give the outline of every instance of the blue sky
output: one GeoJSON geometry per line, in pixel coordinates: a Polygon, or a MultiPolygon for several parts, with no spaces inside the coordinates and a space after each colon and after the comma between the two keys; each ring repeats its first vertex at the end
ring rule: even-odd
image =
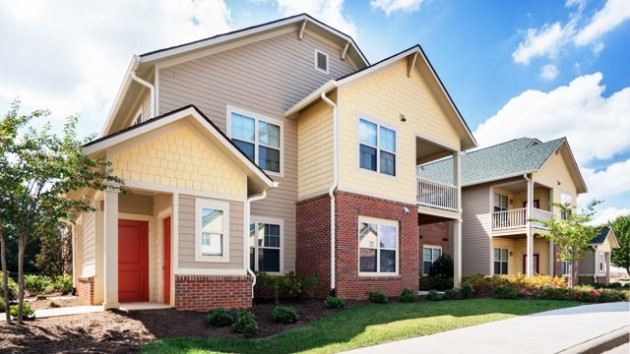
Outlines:
{"type": "Polygon", "coordinates": [[[81,2],[62,0],[53,3],[35,0],[16,1],[0,0],[0,79],[0,105],[7,107],[12,98],[21,97],[24,109],[49,108],[56,119],[75,113],[81,113],[79,132],[84,135],[99,131],[109,110],[132,55],[304,12],[353,36],[370,61],[374,62],[416,44],[421,45],[480,143],[485,146],[521,136],[529,136],[547,140],[562,136],[568,137],[590,191],[578,201],[582,205],[594,198],[606,201],[598,207],[597,221],[602,221],[630,212],[630,31],[630,0],[511,1],[495,0],[478,1],[456,0],[298,0],[185,0],[81,2]]]}

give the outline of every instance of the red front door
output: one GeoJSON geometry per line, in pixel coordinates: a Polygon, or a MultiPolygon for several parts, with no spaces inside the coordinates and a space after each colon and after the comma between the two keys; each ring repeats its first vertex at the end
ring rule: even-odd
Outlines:
{"type": "Polygon", "coordinates": [[[130,220],[124,220],[120,219],[118,225],[118,276],[119,302],[137,302],[148,301],[148,222],[144,221],[130,220]]]}
{"type": "Polygon", "coordinates": [[[163,290],[164,294],[164,303],[169,304],[170,302],[171,273],[171,218],[169,217],[163,220],[163,232],[164,236],[163,240],[164,248],[164,259],[163,272],[164,276],[163,280],[164,288],[163,290]]]}
{"type": "MultiPolygon", "coordinates": [[[[533,255],[534,267],[535,273],[539,273],[539,254],[535,254],[533,255]]],[[[527,274],[527,255],[523,255],[523,274],[527,274]]]]}

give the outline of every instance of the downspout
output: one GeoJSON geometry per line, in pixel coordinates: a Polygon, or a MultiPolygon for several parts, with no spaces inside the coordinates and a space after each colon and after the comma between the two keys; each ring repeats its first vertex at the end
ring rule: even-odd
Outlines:
{"type": "Polygon", "coordinates": [[[243,264],[249,275],[253,277],[252,290],[252,299],[254,296],[254,287],[256,284],[256,276],[250,267],[249,261],[249,257],[248,253],[250,248],[249,239],[249,229],[251,221],[251,215],[250,210],[252,202],[258,201],[266,198],[267,194],[266,190],[261,193],[250,197],[246,200],[245,211],[245,215],[244,236],[246,241],[245,244],[246,246],[243,252],[243,264]]]}
{"type": "Polygon", "coordinates": [[[150,90],[151,102],[151,110],[150,114],[149,119],[155,117],[155,109],[156,105],[155,98],[155,86],[150,83],[144,80],[137,76],[135,70],[134,70],[132,71],[131,71],[130,75],[133,80],[146,87],[150,90]]]}
{"type": "Polygon", "coordinates": [[[58,220],[70,226],[72,234],[72,269],[73,289],[73,293],[76,293],[77,281],[78,279],[76,265],[76,256],[77,252],[76,247],[76,224],[64,218],[58,220]]]}
{"type": "Polygon", "coordinates": [[[328,192],[330,199],[330,277],[330,296],[336,296],[336,290],[335,267],[336,263],[335,256],[335,244],[336,240],[335,233],[336,229],[335,206],[335,197],[334,193],[338,186],[338,149],[337,142],[338,126],[337,128],[338,120],[338,114],[337,105],[327,97],[325,92],[321,92],[321,99],[333,108],[333,182],[328,192]]]}

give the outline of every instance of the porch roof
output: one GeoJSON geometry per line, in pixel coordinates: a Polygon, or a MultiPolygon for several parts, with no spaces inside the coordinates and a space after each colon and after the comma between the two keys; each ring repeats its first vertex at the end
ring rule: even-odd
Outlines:
{"type": "Polygon", "coordinates": [[[619,245],[615,235],[612,228],[607,226],[608,227],[603,227],[598,235],[590,241],[590,245],[600,245],[605,243],[607,238],[610,237],[609,241],[613,249],[614,248],[619,248],[619,245]]]}

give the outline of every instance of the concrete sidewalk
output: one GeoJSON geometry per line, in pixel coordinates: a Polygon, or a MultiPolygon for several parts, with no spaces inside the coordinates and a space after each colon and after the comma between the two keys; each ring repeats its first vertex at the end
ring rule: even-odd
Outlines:
{"type": "Polygon", "coordinates": [[[486,354],[505,353],[580,353],[606,341],[623,335],[628,336],[630,328],[630,303],[625,302],[588,305],[533,314],[435,334],[359,349],[348,353],[480,353],[486,354]]]}

